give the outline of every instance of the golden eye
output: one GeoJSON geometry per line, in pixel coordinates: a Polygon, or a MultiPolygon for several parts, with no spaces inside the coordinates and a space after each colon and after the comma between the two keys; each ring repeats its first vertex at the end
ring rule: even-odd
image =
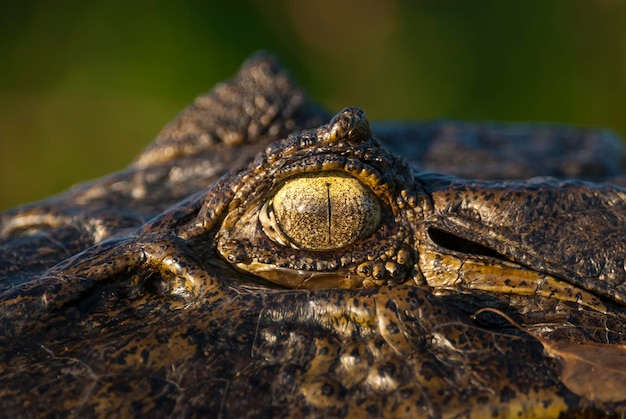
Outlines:
{"type": "Polygon", "coordinates": [[[304,174],[288,180],[277,190],[272,199],[265,203],[260,215],[261,224],[267,236],[278,243],[300,249],[319,251],[335,250],[350,245],[359,239],[369,235],[380,225],[381,209],[377,197],[365,186],[355,178],[342,172],[328,171],[304,174]]]}

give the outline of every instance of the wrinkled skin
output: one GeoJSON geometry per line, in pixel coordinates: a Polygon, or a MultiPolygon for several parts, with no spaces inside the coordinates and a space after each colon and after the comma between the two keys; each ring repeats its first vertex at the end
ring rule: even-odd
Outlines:
{"type": "MultiPolygon", "coordinates": [[[[620,186],[543,177],[520,181],[464,180],[451,174],[473,178],[523,178],[533,176],[570,176],[621,183],[617,140],[606,132],[547,126],[482,125],[447,122],[369,124],[363,111],[350,107],[333,116],[311,104],[273,59],[259,55],[248,62],[236,78],[201,97],[170,124],[127,170],[77,187],[59,196],[1,214],[0,271],[0,405],[5,416],[89,416],[318,417],[517,417],[598,416],[626,414],[626,399],[602,397],[574,389],[562,379],[562,364],[544,348],[537,335],[555,342],[596,345],[598,358],[626,343],[626,274],[624,270],[626,193],[620,186]],[[319,251],[276,241],[268,227],[271,211],[266,208],[284,184],[304,173],[343,173],[363,184],[380,204],[380,216],[372,231],[336,248],[319,251]],[[496,313],[473,314],[485,306],[511,314],[522,330],[496,313]],[[532,152],[541,143],[543,153],[532,152]]],[[[580,379],[600,382],[603,377],[589,373],[580,379]]]]}

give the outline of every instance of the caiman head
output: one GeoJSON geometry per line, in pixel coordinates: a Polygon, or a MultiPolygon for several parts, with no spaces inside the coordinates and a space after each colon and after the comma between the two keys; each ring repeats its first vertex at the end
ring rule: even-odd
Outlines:
{"type": "MultiPolygon", "coordinates": [[[[469,181],[414,169],[401,157],[387,152],[373,136],[364,111],[349,107],[318,128],[298,130],[264,147],[245,167],[233,170],[135,229],[126,226],[29,280],[19,279],[3,291],[0,318],[3,349],[3,404],[8,412],[47,412],[100,415],[112,411],[159,415],[288,416],[535,416],[624,412],[626,398],[575,386],[562,373],[570,366],[540,338],[593,347],[595,355],[582,360],[589,363],[608,354],[619,358],[626,336],[625,244],[626,192],[614,186],[540,178],[522,182],[469,181]],[[497,314],[473,316],[476,311],[489,306],[513,317],[521,329],[497,314]]],[[[603,376],[595,372],[580,372],[578,378],[602,389],[603,376]]],[[[142,171],[161,156],[137,161],[142,171]]],[[[7,235],[37,234],[23,229],[7,235]]],[[[610,383],[626,383],[620,375],[610,383]]]]}

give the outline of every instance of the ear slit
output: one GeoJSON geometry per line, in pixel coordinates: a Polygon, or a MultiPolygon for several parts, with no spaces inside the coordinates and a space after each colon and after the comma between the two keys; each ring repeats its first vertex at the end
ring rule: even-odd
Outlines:
{"type": "Polygon", "coordinates": [[[434,243],[443,248],[453,251],[472,255],[490,257],[502,260],[511,260],[496,251],[486,246],[463,238],[440,229],[432,227],[428,229],[428,235],[434,243]]]}

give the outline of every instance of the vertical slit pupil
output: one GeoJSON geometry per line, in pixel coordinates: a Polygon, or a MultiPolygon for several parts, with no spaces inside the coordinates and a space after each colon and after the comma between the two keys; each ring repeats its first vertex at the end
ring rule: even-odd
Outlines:
{"type": "Polygon", "coordinates": [[[331,225],[332,223],[331,218],[332,214],[331,211],[331,207],[330,188],[331,184],[327,182],[326,184],[327,190],[327,209],[328,229],[328,243],[330,246],[331,240],[331,225]]]}

